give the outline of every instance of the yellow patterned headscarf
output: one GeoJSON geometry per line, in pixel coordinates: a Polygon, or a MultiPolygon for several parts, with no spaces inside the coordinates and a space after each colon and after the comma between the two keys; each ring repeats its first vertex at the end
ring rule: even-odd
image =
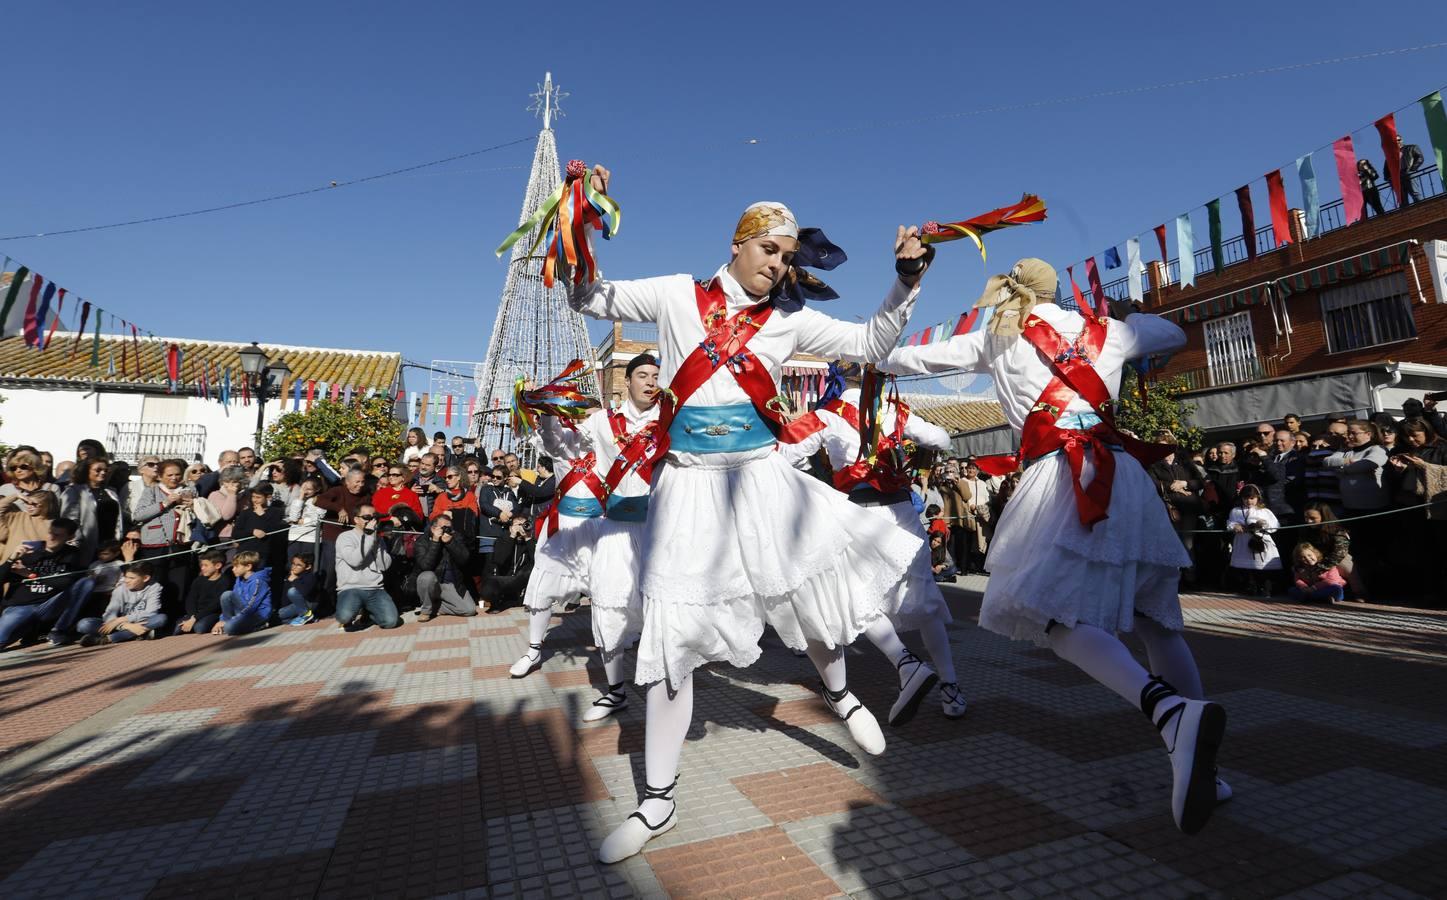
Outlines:
{"type": "Polygon", "coordinates": [[[794,215],[784,204],[775,202],[759,202],[749,206],[740,217],[733,238],[733,243],[741,243],[752,239],[769,235],[776,235],[799,238],[799,228],[794,215]]]}

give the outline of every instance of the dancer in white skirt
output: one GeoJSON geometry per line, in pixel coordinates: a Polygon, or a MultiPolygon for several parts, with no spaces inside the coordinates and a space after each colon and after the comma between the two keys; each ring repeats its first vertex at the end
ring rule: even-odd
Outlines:
{"type": "MultiPolygon", "coordinates": [[[[910,497],[909,476],[902,445],[907,440],[925,449],[948,451],[951,442],[945,430],[910,413],[908,405],[886,399],[881,409],[880,446],[874,449],[872,462],[862,457],[858,388],[848,388],[838,398],[826,399],[817,409],[789,423],[791,442],[780,441],[779,453],[796,468],[807,469],[811,457],[822,449],[828,456],[835,486],[860,506],[925,540],[924,530],[910,497]]],[[[874,620],[863,634],[896,665],[901,691],[890,712],[888,723],[894,727],[908,723],[933,684],[939,683],[942,711],[947,718],[959,718],[966,712],[966,701],[958,685],[946,626],[953,620],[933,574],[928,545],[923,543],[907,577],[900,583],[885,616],[874,620]],[[934,667],[917,658],[902,642],[897,632],[918,629],[934,667]]]]}
{"type": "Polygon", "coordinates": [[[1194,834],[1207,822],[1218,799],[1215,758],[1224,733],[1225,711],[1205,699],[1196,662],[1182,635],[1183,624],[1178,595],[1179,571],[1190,563],[1155,488],[1138,458],[1150,459],[1170,449],[1133,440],[1115,428],[1113,407],[1125,361],[1174,350],[1186,342],[1182,330],[1164,318],[1136,313],[1126,304],[1117,304],[1121,318],[1108,320],[1061,309],[1052,303],[1057,273],[1043,261],[1025,258],[1007,275],[992,276],[977,306],[996,307],[989,328],[939,343],[895,349],[879,367],[898,374],[937,373],[959,370],[990,373],[1006,419],[1021,435],[1020,458],[980,459],[982,469],[998,475],[1023,461],[1025,473],[999,520],[988,554],[990,578],[981,609],[980,625],[1000,634],[1043,644],[1140,708],[1153,721],[1166,743],[1173,769],[1172,812],[1181,831],[1194,834]],[[1138,664],[1116,634],[1134,630],[1144,641],[1154,675],[1138,664]]]}
{"type": "Polygon", "coordinates": [[[511,668],[513,678],[523,678],[542,665],[542,647],[554,604],[584,591],[590,596],[594,644],[602,654],[608,689],[584,712],[583,721],[599,721],[626,706],[624,654],[636,641],[642,628],[642,607],[638,589],[638,546],[648,506],[653,446],[651,426],[658,419],[658,366],[652,355],[638,355],[625,368],[627,397],[617,411],[596,410],[574,428],[549,415],[539,416],[535,437],[542,451],[567,463],[571,472],[585,473],[564,478],[575,482],[560,499],[559,523],[567,510],[595,513],[575,526],[552,534],[537,553],[525,600],[529,615],[529,649],[511,668]]]}
{"type": "MultiPolygon", "coordinates": [[[[761,630],[769,623],[789,647],[804,648],[823,678],[825,703],[845,722],[854,741],[868,754],[882,753],[885,741],[876,720],[847,687],[843,649],[878,616],[919,551],[921,539],[857,508],[829,486],[794,469],[774,452],[775,432],[784,424],[777,384],[783,363],[798,351],[859,361],[882,358],[896,343],[917,295],[918,274],[899,277],[875,315],[861,325],[834,320],[801,301],[834,294],[798,264],[831,269],[844,255],[816,230],[800,231],[791,212],[779,203],[749,206],[733,233],[731,261],[700,285],[687,274],[624,282],[600,280],[571,292],[572,306],[593,317],[658,324],[661,369],[667,383],[658,428],[668,454],[657,468],[642,543],[641,585],[645,617],[635,680],[648,689],[645,755],[646,788],[640,807],[601,844],[600,860],[611,863],[630,856],[677,823],[674,795],[682,747],[692,716],[693,669],[711,661],[746,666],[758,659],[761,630]]],[[[915,260],[927,255],[914,230],[898,229],[895,260],[915,260]]],[[[608,173],[599,166],[592,175],[594,188],[605,191],[608,173]]]]}

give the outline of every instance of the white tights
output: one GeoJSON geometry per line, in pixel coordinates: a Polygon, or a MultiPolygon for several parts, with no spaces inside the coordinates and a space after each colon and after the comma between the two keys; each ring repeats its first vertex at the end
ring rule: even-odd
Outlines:
{"type": "MultiPolygon", "coordinates": [[[[944,683],[955,683],[956,675],[946,627],[941,620],[935,619],[920,628],[921,637],[936,671],[944,683]]],[[[893,625],[886,616],[878,616],[863,633],[897,668],[907,649],[899,637],[893,625]]]]}
{"type": "MultiPolygon", "coordinates": [[[[1055,624],[1048,632],[1049,645],[1059,657],[1076,665],[1096,680],[1120,695],[1133,705],[1139,705],[1142,691],[1151,676],[1135,659],[1119,638],[1095,626],[1082,624],[1071,627],[1055,624]]],[[[1137,618],[1137,632],[1146,646],[1152,669],[1175,688],[1182,696],[1194,699],[1205,699],[1200,677],[1193,657],[1181,634],[1163,627],[1148,618],[1137,618]]]]}
{"type": "MultiPolygon", "coordinates": [[[[529,610],[528,637],[529,645],[540,645],[544,641],[552,615],[551,609],[544,610],[529,610]]],[[[604,669],[609,687],[622,683],[625,678],[625,653],[619,652],[610,659],[608,654],[604,653],[604,669]]],[[[528,653],[540,655],[541,650],[534,650],[530,647],[528,653]]]]}

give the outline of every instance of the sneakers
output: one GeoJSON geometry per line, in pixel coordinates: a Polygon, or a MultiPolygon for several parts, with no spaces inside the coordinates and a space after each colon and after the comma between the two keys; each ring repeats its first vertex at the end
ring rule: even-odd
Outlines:
{"type": "Polygon", "coordinates": [[[541,666],[541,644],[530,644],[529,649],[510,669],[510,676],[515,679],[523,678],[541,666]]]}
{"type": "Polygon", "coordinates": [[[628,700],[624,684],[610,685],[607,691],[603,694],[583,713],[582,720],[586,722],[601,721],[626,707],[628,700]]]}
{"type": "Polygon", "coordinates": [[[293,627],[302,627],[314,621],[315,617],[313,612],[309,610],[308,611],[291,619],[289,625],[293,627]]]}
{"type": "Polygon", "coordinates": [[[97,634],[87,634],[80,639],[79,644],[84,647],[91,647],[109,643],[108,636],[97,634]]]}
{"type": "Polygon", "coordinates": [[[599,861],[608,865],[638,854],[648,841],[672,829],[677,823],[674,793],[677,783],[677,777],[673,783],[661,789],[646,785],[642,801],[638,810],[633,813],[604,840],[599,850],[599,861]],[[650,806],[650,801],[659,801],[652,803],[646,817],[644,808],[650,806]],[[667,810],[661,819],[658,814],[667,810]]]}
{"type": "Polygon", "coordinates": [[[419,609],[416,615],[416,620],[419,622],[426,622],[433,618],[433,614],[429,612],[419,609]]]}
{"type": "Polygon", "coordinates": [[[890,711],[887,722],[892,728],[906,724],[914,717],[922,700],[939,679],[933,668],[906,650],[897,665],[900,682],[900,693],[890,711]]]}
{"type": "Polygon", "coordinates": [[[833,713],[845,721],[851,737],[862,750],[871,755],[883,754],[886,744],[885,739],[876,719],[846,687],[841,692],[832,692],[825,686],[822,690],[822,695],[826,704],[833,713]]]}
{"type": "Polygon", "coordinates": [[[1142,690],[1141,709],[1155,724],[1165,743],[1170,756],[1173,772],[1172,813],[1178,828],[1185,834],[1195,834],[1207,823],[1217,804],[1216,755],[1224,735],[1226,716],[1224,708],[1213,702],[1183,698],[1164,681],[1154,678],[1142,690]]]}
{"type": "Polygon", "coordinates": [[[48,641],[51,646],[58,647],[70,644],[74,639],[72,635],[64,632],[53,631],[48,634],[48,641]]]}
{"type": "Polygon", "coordinates": [[[940,682],[940,689],[942,711],[946,718],[955,719],[962,717],[966,711],[967,703],[956,682],[940,682]]]}

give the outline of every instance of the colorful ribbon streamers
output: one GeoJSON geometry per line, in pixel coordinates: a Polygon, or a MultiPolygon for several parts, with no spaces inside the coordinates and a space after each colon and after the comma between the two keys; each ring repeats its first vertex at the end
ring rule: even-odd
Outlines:
{"type": "Polygon", "coordinates": [[[557,376],[544,386],[530,390],[526,389],[526,378],[520,377],[515,381],[511,415],[512,428],[516,436],[529,434],[536,430],[536,418],[541,415],[557,416],[569,425],[587,416],[590,410],[600,406],[599,402],[583,393],[577,385],[588,375],[587,366],[581,359],[575,359],[557,376]]]}
{"type": "Polygon", "coordinates": [[[579,159],[567,163],[565,182],[548,197],[534,214],[525,221],[501,243],[495,252],[499,257],[525,235],[537,228],[538,234],[527,254],[533,256],[540,246],[546,246],[543,274],[545,286],[552,287],[560,258],[565,259],[572,272],[572,284],[588,284],[597,278],[597,272],[590,242],[589,227],[602,231],[604,239],[611,239],[617,232],[621,223],[621,209],[610,197],[593,189],[586,165],[579,159]]]}
{"type": "Polygon", "coordinates": [[[1044,221],[1047,216],[1046,204],[1039,197],[1026,193],[1018,203],[997,209],[976,217],[958,222],[944,223],[929,221],[922,226],[920,240],[927,245],[956,240],[968,236],[981,252],[982,261],[986,260],[986,252],[982,240],[983,235],[1004,228],[1044,221]]]}

